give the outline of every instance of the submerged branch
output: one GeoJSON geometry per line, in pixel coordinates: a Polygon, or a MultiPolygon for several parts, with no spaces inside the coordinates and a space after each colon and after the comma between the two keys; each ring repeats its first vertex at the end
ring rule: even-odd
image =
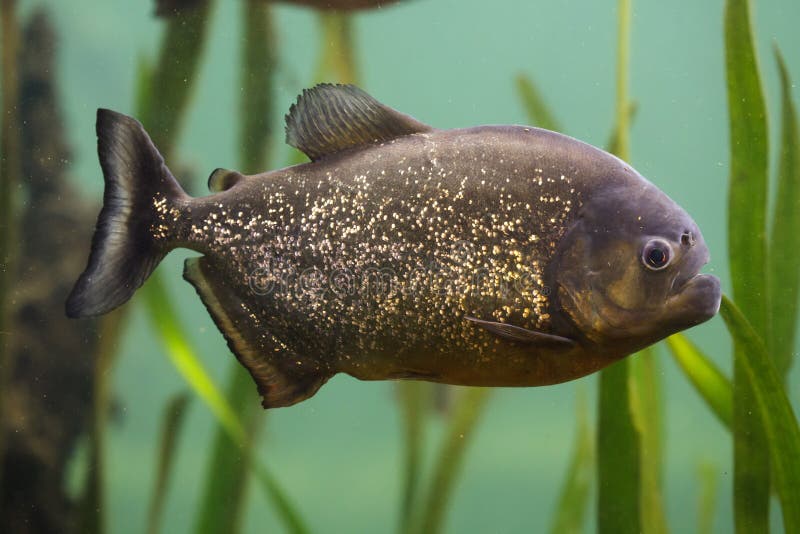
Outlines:
{"type": "MultiPolygon", "coordinates": [[[[11,337],[9,333],[10,296],[11,280],[14,271],[15,239],[15,216],[16,210],[14,195],[20,171],[19,123],[17,114],[18,104],[18,70],[17,61],[19,40],[16,8],[17,0],[0,0],[0,29],[2,37],[0,44],[0,66],[2,78],[2,99],[0,123],[0,415],[5,410],[3,395],[8,373],[11,337]]],[[[0,431],[0,455],[4,449],[5,441],[0,431]]]]}

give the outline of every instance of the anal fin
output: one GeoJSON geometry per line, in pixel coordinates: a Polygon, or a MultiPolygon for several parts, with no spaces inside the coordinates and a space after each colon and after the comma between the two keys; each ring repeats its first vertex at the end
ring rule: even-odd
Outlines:
{"type": "Polygon", "coordinates": [[[298,356],[292,350],[270,334],[267,327],[241,298],[236,293],[221,282],[222,278],[209,260],[205,257],[186,259],[183,277],[193,285],[238,361],[249,371],[255,382],[262,399],[262,407],[269,408],[290,406],[313,396],[332,374],[328,369],[324,369],[316,362],[298,356]]]}

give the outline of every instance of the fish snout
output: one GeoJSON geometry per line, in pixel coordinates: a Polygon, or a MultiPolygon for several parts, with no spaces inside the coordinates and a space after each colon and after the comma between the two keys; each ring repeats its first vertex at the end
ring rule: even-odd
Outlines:
{"type": "Polygon", "coordinates": [[[715,276],[707,274],[697,274],[680,286],[678,293],[671,298],[677,319],[687,327],[702,323],[710,319],[718,313],[722,296],[720,280],[715,276]]]}

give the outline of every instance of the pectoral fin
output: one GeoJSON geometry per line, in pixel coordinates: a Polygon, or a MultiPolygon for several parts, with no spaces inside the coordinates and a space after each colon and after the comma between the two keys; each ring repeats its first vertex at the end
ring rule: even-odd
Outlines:
{"type": "Polygon", "coordinates": [[[574,340],[559,336],[531,330],[505,323],[487,321],[468,316],[464,318],[473,324],[482,328],[504,339],[524,343],[529,343],[538,345],[557,346],[568,348],[575,345],[574,340]]]}

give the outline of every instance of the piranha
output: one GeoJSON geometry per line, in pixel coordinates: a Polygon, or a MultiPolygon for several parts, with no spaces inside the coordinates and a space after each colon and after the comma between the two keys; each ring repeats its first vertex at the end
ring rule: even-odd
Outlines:
{"type": "Polygon", "coordinates": [[[87,265],[65,305],[70,317],[102,315],[127,301],[169,251],[181,246],[202,254],[185,262],[184,278],[194,286],[232,351],[254,378],[264,407],[289,406],[310,397],[332,376],[342,372],[363,380],[411,379],[472,386],[538,386],[560,383],[588,375],[671,334],[706,321],[718,312],[721,296],[719,279],[699,272],[710,256],[697,223],[674,201],[621,160],[597,148],[558,133],[525,126],[487,126],[447,130],[436,129],[385,106],[355,86],[323,84],[303,92],[286,117],[286,141],[306,154],[311,162],[251,176],[219,168],[209,175],[210,195],[193,199],[181,189],[139,121],[103,108],[97,114],[98,153],[105,180],[105,193],[87,265]]]}

